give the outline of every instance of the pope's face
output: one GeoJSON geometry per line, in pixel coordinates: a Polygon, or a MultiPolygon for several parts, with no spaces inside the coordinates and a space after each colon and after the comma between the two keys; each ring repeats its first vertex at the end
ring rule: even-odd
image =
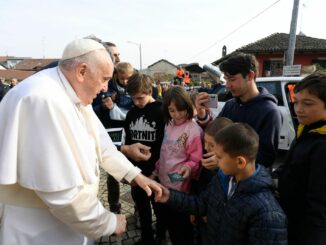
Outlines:
{"type": "Polygon", "coordinates": [[[96,97],[101,91],[107,91],[108,82],[112,77],[113,69],[113,65],[107,53],[106,52],[99,55],[97,64],[88,65],[86,66],[84,76],[83,75],[82,92],[78,95],[81,100],[82,104],[86,105],[91,104],[96,97]]]}

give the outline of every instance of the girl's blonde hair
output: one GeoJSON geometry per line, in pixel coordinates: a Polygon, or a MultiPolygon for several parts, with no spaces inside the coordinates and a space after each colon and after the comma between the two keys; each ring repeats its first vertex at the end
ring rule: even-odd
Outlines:
{"type": "Polygon", "coordinates": [[[132,73],[133,75],[134,69],[130,63],[126,62],[121,62],[117,64],[116,69],[117,73],[122,74],[130,74],[131,77],[132,73]]]}

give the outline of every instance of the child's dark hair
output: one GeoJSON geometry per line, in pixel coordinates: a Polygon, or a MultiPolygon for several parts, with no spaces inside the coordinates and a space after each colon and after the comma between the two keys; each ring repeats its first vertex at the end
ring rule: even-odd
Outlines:
{"type": "Polygon", "coordinates": [[[182,111],[186,110],[187,112],[187,119],[189,120],[193,118],[193,104],[191,100],[190,96],[188,93],[183,87],[179,86],[175,86],[170,88],[165,92],[165,94],[163,98],[163,111],[165,119],[166,124],[167,124],[171,121],[171,117],[169,113],[169,109],[168,108],[172,102],[174,103],[176,108],[178,111],[182,111]]]}
{"type": "Polygon", "coordinates": [[[247,124],[243,123],[232,123],[231,125],[227,126],[221,130],[215,135],[214,139],[216,144],[222,145],[224,151],[232,157],[242,156],[246,157],[249,161],[254,162],[256,158],[259,146],[259,137],[255,130],[247,124]]]}
{"type": "Polygon", "coordinates": [[[294,93],[297,93],[305,89],[311,94],[315,95],[316,96],[321,100],[323,101],[325,108],[326,106],[326,72],[325,70],[321,71],[317,71],[306,77],[296,85],[294,89],[294,93]]]}
{"type": "Polygon", "coordinates": [[[152,93],[152,89],[153,79],[149,76],[144,74],[136,73],[135,72],[128,80],[127,89],[127,93],[131,96],[133,96],[139,93],[150,94],[152,93]]]}
{"type": "Polygon", "coordinates": [[[221,117],[217,117],[206,126],[205,130],[205,134],[207,134],[213,137],[216,136],[214,135],[220,131],[220,130],[233,123],[229,118],[221,117]]]}
{"type": "Polygon", "coordinates": [[[258,74],[258,63],[254,55],[250,54],[247,54],[239,52],[233,54],[219,65],[220,70],[227,75],[231,75],[242,74],[243,78],[245,78],[252,70],[255,74],[255,78],[258,74]]]}

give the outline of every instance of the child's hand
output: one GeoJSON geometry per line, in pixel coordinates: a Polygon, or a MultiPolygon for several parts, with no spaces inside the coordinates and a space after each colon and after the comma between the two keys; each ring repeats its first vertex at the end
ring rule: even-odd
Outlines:
{"type": "Polygon", "coordinates": [[[184,178],[182,179],[186,179],[190,177],[191,172],[191,168],[189,166],[183,165],[185,166],[182,166],[178,173],[184,178]]]}
{"type": "Polygon", "coordinates": [[[121,151],[123,154],[137,162],[142,161],[147,161],[151,156],[150,147],[142,144],[140,143],[135,143],[131,145],[124,145],[121,147],[121,151]]]}
{"type": "Polygon", "coordinates": [[[203,216],[202,218],[205,223],[207,223],[207,216],[203,216]]]}
{"type": "Polygon", "coordinates": [[[113,109],[114,105],[113,101],[112,101],[111,97],[107,97],[103,99],[102,100],[102,105],[105,109],[109,109],[109,110],[113,109]]]}
{"type": "Polygon", "coordinates": [[[190,215],[190,220],[191,224],[196,225],[197,224],[197,220],[195,215],[190,215]]]}
{"type": "Polygon", "coordinates": [[[214,170],[218,168],[219,166],[218,167],[218,162],[217,160],[214,152],[209,152],[204,154],[202,160],[201,158],[201,162],[202,166],[209,170],[214,170]]]}
{"type": "Polygon", "coordinates": [[[169,200],[170,194],[170,193],[169,189],[165,187],[162,185],[160,185],[162,190],[162,195],[160,197],[155,194],[155,200],[156,202],[165,203],[169,200]]]}
{"type": "Polygon", "coordinates": [[[208,109],[207,104],[209,100],[209,95],[205,92],[201,92],[196,96],[195,105],[196,109],[199,117],[202,118],[206,116],[206,112],[208,109]]]}

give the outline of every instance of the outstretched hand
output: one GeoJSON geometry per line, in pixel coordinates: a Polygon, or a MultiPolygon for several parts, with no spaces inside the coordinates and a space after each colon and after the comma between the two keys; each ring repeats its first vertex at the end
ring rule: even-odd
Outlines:
{"type": "Polygon", "coordinates": [[[169,200],[170,194],[170,193],[169,189],[163,186],[161,186],[162,190],[162,195],[160,197],[155,195],[155,200],[156,202],[165,203],[169,200]]]}
{"type": "Polygon", "coordinates": [[[155,197],[159,197],[159,199],[162,195],[162,185],[156,182],[156,181],[149,178],[140,173],[141,174],[138,174],[134,180],[134,181],[137,185],[143,189],[144,189],[148,196],[151,196],[153,191],[155,193],[155,197]]]}

